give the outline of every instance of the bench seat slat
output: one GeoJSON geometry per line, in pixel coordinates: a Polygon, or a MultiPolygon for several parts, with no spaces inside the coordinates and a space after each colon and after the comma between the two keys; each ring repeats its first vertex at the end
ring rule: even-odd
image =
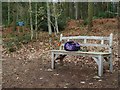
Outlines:
{"type": "Polygon", "coordinates": [[[89,52],[77,51],[72,51],[60,50],[51,50],[51,52],[55,52],[58,53],[56,52],[61,53],[69,53],[82,54],[87,54],[100,55],[109,55],[111,53],[103,52],[89,52]]]}

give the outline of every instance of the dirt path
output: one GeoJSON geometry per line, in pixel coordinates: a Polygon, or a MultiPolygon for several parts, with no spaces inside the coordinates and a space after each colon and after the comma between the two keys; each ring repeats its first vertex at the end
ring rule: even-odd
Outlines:
{"type": "Polygon", "coordinates": [[[102,78],[99,78],[97,75],[97,65],[92,60],[88,60],[92,62],[86,64],[84,60],[83,62],[82,59],[78,59],[80,60],[75,64],[74,62],[67,62],[66,60],[64,66],[61,67],[58,63],[56,66],[56,68],[55,70],[51,70],[50,67],[50,60],[46,61],[43,63],[41,63],[41,59],[35,59],[27,61],[19,60],[18,60],[14,58],[9,58],[11,59],[4,60],[3,63],[3,87],[10,88],[47,88],[45,87],[50,88],[96,88],[94,87],[100,88],[104,87],[105,88],[116,88],[118,84],[117,83],[118,75],[117,68],[114,67],[114,71],[113,74],[110,74],[107,69],[106,69],[104,74],[102,78]],[[9,68],[8,66],[9,64],[9,68]]]}

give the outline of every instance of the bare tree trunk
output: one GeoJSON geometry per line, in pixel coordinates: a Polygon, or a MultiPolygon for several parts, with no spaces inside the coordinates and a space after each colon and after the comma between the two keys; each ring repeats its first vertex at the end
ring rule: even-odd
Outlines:
{"type": "Polygon", "coordinates": [[[68,19],[69,15],[69,2],[65,2],[65,8],[64,6],[65,11],[65,15],[68,19]]]}
{"type": "Polygon", "coordinates": [[[19,13],[18,9],[20,8],[18,8],[19,6],[18,2],[16,8],[17,9],[16,16],[16,21],[20,20],[19,19],[19,13]]]}
{"type": "Polygon", "coordinates": [[[50,11],[49,2],[47,2],[47,14],[48,26],[49,33],[51,36],[52,32],[51,25],[50,20],[51,22],[50,17],[50,11]]]}
{"type": "Polygon", "coordinates": [[[117,14],[118,26],[118,31],[120,28],[120,2],[118,2],[117,5],[117,14]]]}
{"type": "Polygon", "coordinates": [[[80,17],[81,19],[85,19],[83,17],[83,5],[81,1],[81,3],[80,6],[81,4],[80,9],[81,7],[80,17]]]}
{"type": "Polygon", "coordinates": [[[38,35],[37,34],[38,32],[37,31],[38,27],[37,22],[38,24],[37,19],[37,3],[36,1],[35,8],[35,12],[36,10],[35,15],[35,26],[36,38],[36,40],[38,35]]]}
{"type": "Polygon", "coordinates": [[[54,10],[52,11],[54,11],[55,23],[55,28],[57,33],[59,33],[58,26],[57,17],[56,13],[57,14],[56,10],[56,6],[54,2],[53,3],[54,10]]]}
{"type": "Polygon", "coordinates": [[[73,2],[69,2],[69,15],[71,19],[74,19],[74,3],[73,2]]]}
{"type": "Polygon", "coordinates": [[[16,11],[17,13],[16,7],[16,3],[13,3],[13,31],[17,30],[16,29],[16,11]]]}
{"type": "Polygon", "coordinates": [[[31,41],[33,38],[33,30],[32,17],[32,11],[31,0],[29,0],[29,4],[30,12],[30,20],[31,32],[31,41]]]}
{"type": "Polygon", "coordinates": [[[8,0],[8,26],[10,23],[10,1],[8,0]]]}
{"type": "Polygon", "coordinates": [[[50,21],[51,23],[50,14],[50,9],[49,2],[47,2],[47,15],[48,25],[49,37],[50,35],[49,40],[50,48],[52,45],[51,41],[52,43],[52,36],[51,38],[52,32],[51,25],[50,21]]]}
{"type": "Polygon", "coordinates": [[[75,2],[75,18],[77,21],[78,17],[78,2],[75,2]]]}
{"type": "Polygon", "coordinates": [[[89,2],[88,5],[88,31],[91,31],[92,29],[92,25],[93,27],[92,23],[93,13],[93,2],[89,2]]]}

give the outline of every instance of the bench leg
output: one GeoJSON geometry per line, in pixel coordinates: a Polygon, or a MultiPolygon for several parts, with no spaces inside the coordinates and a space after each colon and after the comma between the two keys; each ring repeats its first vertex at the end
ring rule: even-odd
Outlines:
{"type": "Polygon", "coordinates": [[[51,68],[54,69],[55,67],[55,61],[54,63],[55,56],[53,52],[52,51],[52,55],[51,64],[51,68]]]}
{"type": "Polygon", "coordinates": [[[110,67],[110,72],[113,72],[113,66],[112,59],[112,55],[110,55],[109,63],[110,67]]]}
{"type": "Polygon", "coordinates": [[[66,55],[61,55],[60,62],[61,67],[63,65],[64,65],[63,59],[64,59],[66,55]]]}
{"type": "Polygon", "coordinates": [[[63,62],[63,58],[60,58],[60,64],[62,67],[64,63],[63,62]]]}
{"type": "Polygon", "coordinates": [[[103,75],[103,57],[101,56],[99,56],[99,60],[98,67],[98,75],[101,76],[103,75]]]}

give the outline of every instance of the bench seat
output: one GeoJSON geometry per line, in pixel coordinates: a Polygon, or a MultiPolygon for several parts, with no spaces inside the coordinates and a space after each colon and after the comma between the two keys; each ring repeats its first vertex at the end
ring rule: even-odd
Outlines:
{"type": "Polygon", "coordinates": [[[57,54],[62,54],[60,53],[65,54],[74,54],[72,55],[76,54],[80,54],[78,55],[82,54],[93,55],[104,55],[102,56],[106,55],[110,55],[112,53],[106,52],[90,52],[78,51],[72,51],[60,50],[51,50],[51,52],[53,52],[57,54]]]}

